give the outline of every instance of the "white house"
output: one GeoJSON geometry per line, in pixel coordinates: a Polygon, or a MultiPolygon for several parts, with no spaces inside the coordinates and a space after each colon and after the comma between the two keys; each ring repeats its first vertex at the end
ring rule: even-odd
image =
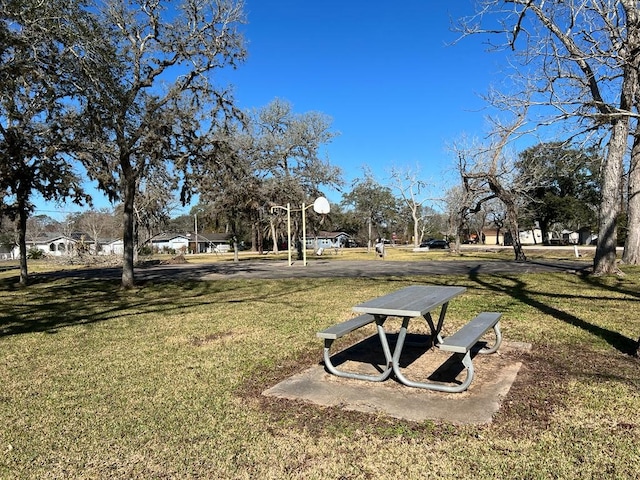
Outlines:
{"type": "Polygon", "coordinates": [[[316,235],[312,233],[306,235],[306,248],[315,250],[321,248],[340,248],[347,247],[351,239],[349,235],[343,232],[333,232],[319,231],[316,235]]]}
{"type": "MultiPolygon", "coordinates": [[[[230,249],[230,243],[231,235],[224,233],[199,233],[197,236],[197,253],[211,253],[215,252],[220,253],[227,253],[230,249]]],[[[194,241],[192,240],[191,248],[194,248],[194,241]]],[[[192,238],[195,238],[195,235],[191,235],[192,238]]]]}
{"type": "Polygon", "coordinates": [[[149,242],[154,252],[166,253],[171,252],[180,252],[187,253],[189,248],[190,234],[161,233],[151,238],[149,242]]]}
{"type": "Polygon", "coordinates": [[[117,239],[115,240],[104,240],[100,242],[100,251],[97,253],[100,255],[124,255],[124,243],[122,239],[117,239]]]}
{"type": "MultiPolygon", "coordinates": [[[[69,235],[59,234],[51,234],[27,241],[27,250],[34,248],[40,250],[47,256],[70,256],[75,254],[82,250],[92,252],[94,247],[92,238],[85,234],[80,232],[74,232],[69,235]]],[[[18,245],[13,250],[13,258],[19,258],[20,254],[18,245]]]]}
{"type": "Polygon", "coordinates": [[[541,229],[537,228],[533,228],[535,229],[522,230],[519,232],[520,240],[521,244],[525,245],[529,245],[542,244],[543,242],[543,238],[541,229]]]}
{"type": "Polygon", "coordinates": [[[14,255],[16,254],[15,249],[0,244],[0,260],[6,260],[18,258],[14,255]]]}
{"type": "Polygon", "coordinates": [[[188,233],[184,234],[168,233],[163,233],[153,237],[149,242],[153,250],[159,252],[207,253],[220,252],[227,252],[229,249],[229,243],[230,235],[218,233],[188,233]]]}

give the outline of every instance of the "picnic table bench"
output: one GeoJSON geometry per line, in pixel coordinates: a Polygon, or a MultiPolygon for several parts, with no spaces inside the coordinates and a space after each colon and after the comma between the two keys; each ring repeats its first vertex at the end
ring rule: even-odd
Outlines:
{"type": "Polygon", "coordinates": [[[409,286],[386,295],[376,298],[355,306],[353,310],[361,315],[337,324],[317,333],[318,337],[324,339],[323,357],[326,369],[331,373],[341,377],[378,382],[386,380],[393,373],[398,380],[407,386],[447,392],[461,392],[467,389],[473,380],[474,372],[471,353],[473,348],[489,329],[493,329],[496,339],[493,345],[479,350],[478,353],[495,353],[500,346],[502,339],[499,322],[501,314],[494,312],[482,312],[454,334],[443,339],[441,333],[449,301],[465,291],[465,287],[433,286],[409,286]],[[459,385],[451,385],[435,382],[417,382],[406,378],[400,367],[400,359],[405,342],[410,319],[422,316],[429,326],[431,343],[444,351],[463,356],[462,363],[466,370],[466,377],[459,385]],[[377,374],[358,373],[339,369],[332,362],[330,350],[334,341],[371,323],[375,323],[385,361],[382,371],[377,374]],[[384,324],[388,317],[402,317],[402,323],[393,353],[390,348],[384,324]],[[432,312],[440,308],[437,324],[433,321],[432,312]]]}

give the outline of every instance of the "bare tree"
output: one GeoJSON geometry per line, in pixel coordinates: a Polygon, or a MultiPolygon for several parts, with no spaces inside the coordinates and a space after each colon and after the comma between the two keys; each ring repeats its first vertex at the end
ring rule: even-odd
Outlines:
{"type": "MultiPolygon", "coordinates": [[[[629,119],[638,115],[634,110],[634,99],[638,91],[638,68],[640,60],[640,13],[634,0],[579,0],[568,2],[550,2],[542,0],[485,0],[477,17],[463,21],[462,29],[465,34],[480,33],[502,33],[507,40],[501,45],[515,52],[520,61],[517,74],[525,79],[531,106],[543,106],[539,123],[545,125],[568,120],[575,137],[587,133],[602,133],[607,143],[607,151],[602,167],[602,195],[599,210],[599,235],[594,264],[594,274],[620,273],[616,266],[616,223],[620,208],[620,195],[624,171],[623,164],[629,133],[629,119]],[[490,17],[493,23],[490,29],[482,28],[482,19],[490,17]]],[[[628,227],[638,229],[640,225],[635,224],[628,227]]]]}
{"type": "Polygon", "coordinates": [[[93,252],[96,255],[99,251],[99,247],[101,238],[111,231],[112,231],[115,225],[115,218],[112,212],[107,209],[101,209],[99,210],[91,210],[81,213],[76,220],[77,227],[82,231],[86,231],[90,235],[93,240],[94,245],[93,252]]]}
{"type": "Polygon", "coordinates": [[[153,169],[143,178],[139,179],[139,185],[134,204],[134,213],[135,223],[134,227],[136,248],[134,252],[134,256],[138,254],[142,246],[147,244],[151,238],[165,230],[169,222],[171,209],[175,206],[174,196],[177,186],[176,178],[171,176],[161,164],[159,169],[153,169]]]}
{"type": "Polygon", "coordinates": [[[453,240],[452,251],[460,252],[461,238],[461,233],[466,222],[466,216],[468,211],[471,206],[470,202],[466,201],[464,197],[468,192],[462,185],[456,185],[447,190],[442,200],[446,206],[448,230],[448,234],[453,240]]]}
{"type": "Polygon", "coordinates": [[[413,228],[413,237],[414,247],[418,247],[420,243],[421,237],[420,232],[425,221],[423,206],[431,198],[428,194],[429,184],[424,180],[419,178],[419,172],[408,169],[404,169],[393,167],[390,172],[390,186],[399,193],[400,197],[411,213],[413,228]]]}
{"type": "Polygon", "coordinates": [[[57,229],[58,223],[52,218],[47,215],[33,215],[28,218],[26,224],[26,237],[28,241],[34,245],[40,240],[46,232],[51,232],[53,227],[57,229]]]}
{"type": "Polygon", "coordinates": [[[627,213],[627,227],[624,252],[623,251],[622,261],[627,264],[637,265],[640,264],[640,122],[636,122],[636,125],[630,159],[630,163],[628,176],[627,197],[628,206],[627,213]]]}
{"type": "Polygon", "coordinates": [[[487,217],[491,223],[495,227],[496,233],[496,245],[500,245],[500,232],[504,229],[507,224],[507,215],[505,211],[504,207],[497,199],[486,202],[483,206],[483,208],[487,213],[487,217]]]}
{"type": "Polygon", "coordinates": [[[508,144],[516,135],[527,119],[525,113],[519,113],[514,121],[504,126],[496,122],[496,130],[492,136],[494,140],[487,145],[477,145],[470,148],[464,148],[458,147],[456,153],[458,160],[458,170],[460,174],[464,191],[463,200],[460,204],[460,218],[464,218],[465,214],[478,212],[484,203],[497,198],[504,205],[507,216],[507,223],[514,251],[516,261],[526,261],[526,257],[520,241],[519,222],[519,209],[528,186],[519,183],[515,171],[515,160],[509,157],[506,151],[508,144]],[[471,200],[475,202],[474,206],[468,205],[471,200]]]}

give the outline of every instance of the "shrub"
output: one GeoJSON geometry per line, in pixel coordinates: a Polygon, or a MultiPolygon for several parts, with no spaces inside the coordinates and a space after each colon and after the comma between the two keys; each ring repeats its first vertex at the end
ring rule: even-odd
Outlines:
{"type": "Polygon", "coordinates": [[[30,259],[35,259],[35,260],[44,258],[46,256],[44,251],[41,250],[33,246],[27,251],[27,258],[30,259]]]}

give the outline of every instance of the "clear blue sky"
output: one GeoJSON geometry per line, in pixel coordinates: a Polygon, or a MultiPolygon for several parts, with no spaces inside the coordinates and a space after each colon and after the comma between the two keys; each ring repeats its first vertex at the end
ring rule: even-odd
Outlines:
{"type": "MultiPolygon", "coordinates": [[[[451,47],[458,34],[451,31],[451,21],[474,12],[474,0],[408,0],[398,3],[376,0],[244,0],[249,24],[243,26],[248,44],[248,60],[236,70],[220,73],[217,80],[233,84],[236,101],[242,109],[261,108],[277,97],[291,102],[295,112],[320,111],[333,118],[333,129],[341,134],[323,149],[331,163],[342,167],[347,184],[362,174],[362,166],[367,165],[379,181],[384,181],[390,167],[420,169],[421,178],[446,188],[444,176],[451,166],[451,157],[444,147],[462,134],[481,135],[485,130],[485,105],[479,95],[486,92],[490,84],[500,81],[499,55],[488,53],[482,37],[468,38],[451,47]]],[[[55,217],[50,211],[57,208],[40,204],[43,212],[55,217]]],[[[337,192],[327,192],[331,201],[339,199],[337,192]]],[[[97,199],[97,207],[108,206],[106,201],[97,199]]]]}
{"type": "Polygon", "coordinates": [[[453,46],[449,46],[458,37],[451,29],[451,21],[474,12],[473,0],[410,0],[394,4],[386,1],[299,0],[245,0],[249,23],[246,27],[249,56],[245,66],[228,74],[238,101],[245,108],[264,106],[276,97],[290,101],[296,112],[319,111],[333,117],[333,128],[341,133],[325,149],[331,162],[342,167],[347,181],[362,175],[362,165],[368,165],[379,180],[383,180],[390,166],[420,167],[423,178],[438,180],[451,161],[444,147],[462,133],[481,134],[484,129],[484,104],[478,94],[487,92],[498,58],[488,53],[480,38],[468,38],[453,46]]]}

